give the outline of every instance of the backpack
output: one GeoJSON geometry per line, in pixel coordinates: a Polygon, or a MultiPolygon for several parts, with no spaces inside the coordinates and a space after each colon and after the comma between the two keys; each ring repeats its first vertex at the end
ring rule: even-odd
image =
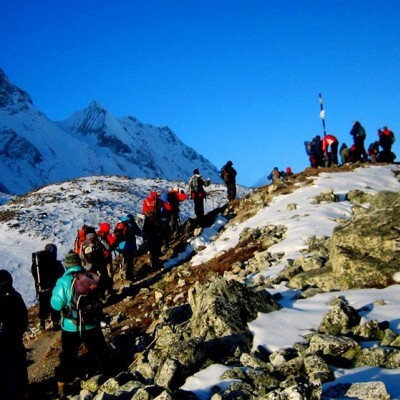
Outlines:
{"type": "Polygon", "coordinates": [[[93,227],[85,225],[83,225],[81,229],[78,230],[74,244],[74,249],[75,253],[79,254],[81,249],[82,244],[85,240],[86,238],[86,234],[91,233],[95,233],[96,235],[96,229],[93,227]]]}
{"type": "Polygon", "coordinates": [[[96,240],[94,241],[86,239],[82,244],[82,246],[81,250],[85,261],[89,263],[94,263],[99,256],[99,255],[103,253],[103,249],[101,244],[100,243],[96,237],[96,240]]]}
{"type": "Polygon", "coordinates": [[[32,253],[32,259],[31,272],[35,282],[36,293],[41,293],[46,292],[52,290],[54,286],[57,279],[56,274],[57,265],[55,265],[57,261],[52,253],[44,250],[32,253]]]}
{"type": "Polygon", "coordinates": [[[313,151],[311,142],[307,141],[304,142],[306,153],[307,155],[311,156],[313,155],[313,151]]]}
{"type": "Polygon", "coordinates": [[[231,175],[229,171],[226,167],[223,167],[220,172],[220,177],[225,181],[229,181],[231,179],[231,175]]]}
{"type": "Polygon", "coordinates": [[[157,201],[157,196],[153,195],[155,194],[151,194],[144,200],[143,205],[143,213],[145,217],[146,218],[152,220],[150,221],[156,222],[157,220],[159,209],[157,201]]]}
{"type": "Polygon", "coordinates": [[[94,272],[86,271],[82,271],[75,274],[71,285],[71,297],[69,310],[67,317],[73,320],[80,328],[86,324],[95,324],[100,321],[102,314],[102,303],[100,299],[100,290],[99,286],[100,276],[94,272]]]}
{"type": "Polygon", "coordinates": [[[195,175],[191,178],[190,183],[190,191],[195,193],[199,193],[200,192],[199,177],[196,175],[195,175]]]}
{"type": "Polygon", "coordinates": [[[127,239],[128,227],[126,223],[121,221],[119,221],[116,225],[114,231],[116,238],[116,242],[119,243],[127,239]]]}

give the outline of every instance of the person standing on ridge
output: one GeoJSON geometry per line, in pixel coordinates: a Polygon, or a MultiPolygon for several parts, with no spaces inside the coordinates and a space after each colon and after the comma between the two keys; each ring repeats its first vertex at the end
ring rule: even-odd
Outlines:
{"type": "Polygon", "coordinates": [[[58,331],[60,328],[60,313],[51,308],[50,302],[51,294],[57,280],[64,274],[64,268],[61,262],[57,260],[57,248],[55,244],[47,243],[43,251],[39,251],[32,254],[32,259],[31,272],[35,282],[35,287],[38,298],[39,308],[40,329],[45,330],[46,319],[50,316],[53,324],[53,330],[58,331]]]}
{"type": "Polygon", "coordinates": [[[23,343],[23,335],[28,327],[28,313],[27,308],[21,296],[13,287],[13,280],[11,274],[6,270],[0,270],[0,395],[1,399],[20,400],[26,399],[28,394],[28,378],[26,358],[26,350],[23,343]]]}
{"type": "Polygon", "coordinates": [[[359,121],[355,121],[351,130],[349,134],[353,136],[354,143],[356,150],[355,160],[353,161],[357,161],[366,162],[368,157],[368,156],[366,152],[364,144],[366,137],[366,132],[364,128],[359,121]]]}
{"type": "Polygon", "coordinates": [[[179,234],[179,230],[180,228],[179,224],[180,220],[179,216],[180,210],[180,203],[187,199],[187,195],[181,190],[176,186],[169,191],[167,196],[169,205],[170,204],[171,208],[170,215],[171,213],[171,218],[170,222],[171,226],[171,232],[172,236],[179,234]]]}
{"type": "Polygon", "coordinates": [[[57,376],[59,396],[64,399],[66,392],[66,384],[72,382],[78,372],[78,353],[82,342],[89,352],[93,355],[100,361],[103,370],[112,369],[111,356],[100,325],[100,319],[88,322],[80,320],[79,311],[74,307],[77,307],[73,284],[78,274],[85,271],[81,264],[81,258],[72,249],[64,258],[64,265],[66,270],[62,277],[58,279],[56,285],[52,291],[51,306],[58,311],[62,311],[61,326],[62,331],[61,340],[62,350],[60,354],[60,363],[55,372],[57,376]]]}
{"type": "Polygon", "coordinates": [[[236,197],[236,179],[237,171],[233,168],[233,164],[232,161],[229,161],[221,168],[220,173],[220,177],[223,179],[227,189],[227,197],[229,202],[235,199],[236,197]]]}
{"type": "Polygon", "coordinates": [[[379,129],[378,132],[379,140],[379,144],[382,148],[382,152],[379,156],[379,161],[384,162],[390,162],[390,163],[394,162],[395,157],[393,156],[392,149],[392,145],[395,141],[395,137],[393,131],[389,130],[387,126],[384,126],[383,129],[379,129]]]}
{"type": "Polygon", "coordinates": [[[194,203],[194,209],[197,220],[197,225],[203,228],[205,224],[204,217],[204,200],[206,196],[206,191],[205,193],[204,187],[208,187],[210,184],[210,178],[204,180],[200,174],[199,170],[197,168],[193,170],[193,175],[189,181],[189,190],[190,196],[194,203]]]}
{"type": "Polygon", "coordinates": [[[144,216],[143,229],[143,241],[147,247],[151,266],[154,271],[160,270],[163,266],[160,258],[162,254],[161,250],[163,241],[162,233],[162,209],[171,210],[170,204],[161,200],[159,193],[153,190],[143,202],[142,207],[142,212],[144,216]]]}

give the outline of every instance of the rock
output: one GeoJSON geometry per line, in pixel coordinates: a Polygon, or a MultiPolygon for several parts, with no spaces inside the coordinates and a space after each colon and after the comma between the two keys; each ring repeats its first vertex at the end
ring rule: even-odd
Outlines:
{"type": "Polygon", "coordinates": [[[358,337],[365,340],[382,340],[385,334],[385,330],[380,327],[384,324],[378,322],[377,320],[370,320],[361,325],[356,326],[353,330],[353,334],[358,337]]]}
{"type": "Polygon", "coordinates": [[[354,383],[338,384],[330,386],[329,388],[322,393],[322,398],[344,398],[366,400],[389,400],[390,396],[383,382],[377,381],[371,382],[362,382],[354,383]]]}
{"type": "Polygon", "coordinates": [[[172,388],[177,387],[176,382],[179,376],[179,365],[177,361],[170,358],[163,362],[158,370],[154,380],[155,384],[164,388],[172,388]]]}
{"type": "Polygon", "coordinates": [[[362,400],[390,400],[390,396],[383,382],[368,382],[354,383],[350,385],[350,388],[346,392],[346,397],[352,398],[356,398],[362,400]]]}
{"type": "Polygon", "coordinates": [[[318,329],[318,333],[325,333],[333,335],[345,335],[351,332],[352,328],[356,326],[359,322],[361,318],[357,312],[353,307],[349,306],[345,300],[341,299],[338,303],[333,306],[332,310],[327,313],[324,317],[318,329]]]}
{"type": "Polygon", "coordinates": [[[258,312],[269,312],[280,308],[272,299],[268,292],[264,290],[257,292],[252,289],[246,287],[234,280],[228,281],[222,278],[217,278],[207,285],[197,285],[189,293],[188,298],[193,314],[190,320],[190,329],[192,336],[203,337],[207,342],[213,341],[215,351],[229,351],[232,355],[238,346],[248,353],[251,349],[252,335],[248,327],[248,322],[256,318],[258,312]]]}
{"type": "Polygon", "coordinates": [[[349,360],[353,360],[357,355],[360,350],[359,344],[354,340],[350,338],[346,337],[337,337],[332,335],[324,334],[316,334],[311,337],[309,346],[305,353],[308,355],[315,353],[319,353],[325,356],[327,355],[337,357],[342,357],[349,360]]]}
{"type": "MultiPolygon", "coordinates": [[[[385,330],[384,333],[383,337],[381,341],[381,346],[396,346],[396,338],[398,341],[398,336],[394,331],[389,328],[385,330]]],[[[400,342],[399,343],[397,346],[399,346],[400,342]]]]}
{"type": "Polygon", "coordinates": [[[333,275],[337,278],[341,290],[356,288],[376,287],[380,288],[385,287],[393,283],[393,274],[400,270],[400,253],[397,248],[400,240],[400,231],[396,223],[400,218],[400,193],[382,191],[371,197],[369,210],[360,216],[355,215],[350,221],[335,229],[332,236],[330,253],[329,257],[333,275]]]}
{"type": "Polygon", "coordinates": [[[323,383],[334,380],[334,374],[330,369],[328,365],[323,359],[323,358],[317,355],[313,354],[304,358],[304,365],[305,371],[311,383],[312,382],[316,382],[323,383]]]}
{"type": "Polygon", "coordinates": [[[359,367],[361,366],[380,367],[390,369],[396,368],[400,368],[400,350],[398,349],[387,348],[377,347],[367,348],[361,350],[357,357],[355,361],[355,366],[359,367]]]}

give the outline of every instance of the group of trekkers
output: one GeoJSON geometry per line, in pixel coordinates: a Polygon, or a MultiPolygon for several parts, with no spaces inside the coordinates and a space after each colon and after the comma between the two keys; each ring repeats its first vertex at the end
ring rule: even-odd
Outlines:
{"type": "Polygon", "coordinates": [[[338,156],[339,152],[341,160],[341,165],[358,162],[382,162],[393,163],[396,157],[392,150],[392,146],[395,140],[394,133],[386,126],[377,130],[378,139],[370,144],[367,151],[365,147],[366,133],[365,129],[359,121],[355,121],[350,131],[354,143],[349,147],[344,143],[339,147],[339,141],[336,136],[330,134],[326,134],[321,138],[318,134],[310,141],[305,141],[306,152],[309,157],[310,167],[329,167],[332,165],[339,165],[338,156]]]}
{"type": "MultiPolygon", "coordinates": [[[[210,179],[203,179],[198,169],[195,169],[189,181],[189,194],[175,187],[163,193],[152,191],[142,203],[143,224],[140,228],[133,215],[129,214],[121,218],[112,230],[110,223],[106,222],[98,223],[98,229],[85,224],[78,230],[73,247],[64,257],[61,263],[57,258],[57,246],[49,242],[43,249],[32,254],[31,269],[39,304],[39,330],[45,330],[47,321],[50,317],[53,331],[61,330],[61,344],[60,361],[55,371],[59,397],[63,399],[68,393],[68,386],[80,372],[78,358],[80,347],[83,343],[91,355],[95,357],[97,368],[105,373],[111,372],[115,364],[101,328],[101,323],[104,319],[103,309],[105,304],[114,294],[114,275],[118,267],[124,270],[127,279],[135,280],[135,259],[138,255],[137,236],[142,237],[144,250],[149,254],[151,269],[155,271],[161,269],[162,246],[168,246],[174,238],[180,238],[180,203],[190,197],[193,201],[197,225],[201,227],[205,226],[204,213],[204,201],[207,194],[204,188],[210,185],[210,179]]],[[[23,342],[23,335],[28,327],[28,311],[21,296],[13,287],[13,278],[7,270],[0,270],[0,398],[18,400],[27,399],[29,395],[26,353],[23,342]]],[[[220,169],[220,175],[226,185],[228,202],[233,201],[236,197],[236,172],[230,160],[220,169]]]]}

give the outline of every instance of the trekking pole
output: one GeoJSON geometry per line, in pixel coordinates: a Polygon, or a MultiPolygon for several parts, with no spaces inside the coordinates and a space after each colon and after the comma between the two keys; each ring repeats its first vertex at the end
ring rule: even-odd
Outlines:
{"type": "Polygon", "coordinates": [[[324,136],[326,136],[326,132],[325,117],[325,110],[323,104],[322,94],[320,92],[319,94],[320,112],[320,118],[322,119],[323,131],[324,136]]]}
{"type": "Polygon", "coordinates": [[[147,351],[153,346],[167,329],[168,327],[169,326],[165,325],[155,337],[144,350],[137,355],[135,357],[133,361],[129,366],[128,369],[131,369],[142,356],[147,351]]]}
{"type": "Polygon", "coordinates": [[[39,292],[42,290],[41,285],[41,280],[39,266],[39,257],[37,252],[35,256],[36,260],[36,264],[37,278],[37,282],[39,290],[39,292]]]}

